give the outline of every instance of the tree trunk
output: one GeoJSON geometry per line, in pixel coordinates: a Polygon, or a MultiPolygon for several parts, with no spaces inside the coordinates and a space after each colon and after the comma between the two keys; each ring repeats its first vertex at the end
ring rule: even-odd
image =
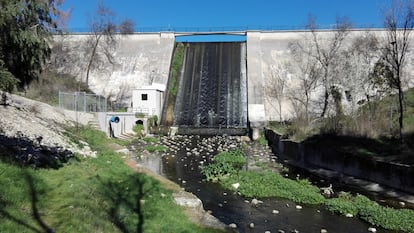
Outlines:
{"type": "Polygon", "coordinates": [[[321,118],[323,118],[325,116],[327,109],[328,105],[329,93],[327,89],[325,87],[325,91],[324,104],[323,109],[321,114],[321,118]]]}
{"type": "Polygon", "coordinates": [[[321,114],[321,118],[324,118],[326,113],[329,102],[329,98],[328,81],[328,68],[326,65],[324,73],[324,85],[325,89],[324,104],[323,109],[321,114]]]}
{"type": "Polygon", "coordinates": [[[86,85],[88,85],[89,76],[91,67],[95,56],[98,45],[99,43],[100,37],[101,36],[97,37],[93,48],[92,51],[89,62],[88,63],[86,77],[86,85]]]}
{"type": "Polygon", "coordinates": [[[404,94],[401,86],[401,82],[399,78],[398,80],[399,80],[398,86],[399,106],[399,135],[401,144],[404,143],[403,132],[403,113],[404,115],[403,108],[403,104],[404,94]]]}

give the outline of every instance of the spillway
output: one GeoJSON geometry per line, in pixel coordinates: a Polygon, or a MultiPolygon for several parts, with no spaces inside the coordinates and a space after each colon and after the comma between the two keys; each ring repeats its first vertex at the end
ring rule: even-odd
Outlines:
{"type": "Polygon", "coordinates": [[[246,64],[246,44],[242,42],[221,42],[213,43],[184,43],[183,63],[174,110],[174,121],[173,125],[183,128],[217,128],[215,129],[237,128],[242,129],[247,127],[247,99],[246,64]]]}

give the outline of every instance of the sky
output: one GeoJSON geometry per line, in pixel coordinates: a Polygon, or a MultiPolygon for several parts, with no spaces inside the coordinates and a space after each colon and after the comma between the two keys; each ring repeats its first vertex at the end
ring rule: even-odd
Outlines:
{"type": "Polygon", "coordinates": [[[337,17],[348,17],[355,27],[382,27],[382,13],[391,0],[203,0],[83,0],[64,0],[63,9],[73,9],[68,25],[69,31],[88,31],[88,23],[96,8],[98,1],[112,9],[116,14],[118,22],[124,19],[132,19],[138,31],[143,30],[164,31],[168,29],[175,31],[199,30],[203,31],[207,30],[268,29],[303,29],[310,13],[314,16],[321,27],[327,27],[335,23],[337,17]]]}

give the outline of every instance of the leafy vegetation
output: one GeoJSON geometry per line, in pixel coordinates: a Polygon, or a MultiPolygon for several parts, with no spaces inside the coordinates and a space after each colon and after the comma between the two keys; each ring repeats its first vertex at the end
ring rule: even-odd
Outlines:
{"type": "Polygon", "coordinates": [[[0,24],[2,29],[2,33],[0,39],[0,63],[5,65],[1,68],[2,73],[7,71],[19,80],[19,86],[23,87],[31,82],[32,80],[37,79],[42,66],[50,54],[50,48],[47,40],[51,35],[52,31],[55,31],[57,27],[55,20],[58,16],[59,12],[57,8],[59,1],[36,1],[32,0],[14,1],[0,0],[0,4],[2,8],[0,16],[0,24]]]}
{"type": "Polygon", "coordinates": [[[79,158],[70,160],[66,165],[59,169],[53,170],[41,169],[35,170],[30,168],[20,167],[12,163],[3,161],[0,162],[0,187],[0,232],[126,232],[215,232],[208,229],[204,229],[192,224],[173,201],[171,191],[164,189],[159,182],[143,174],[138,174],[126,165],[119,155],[109,148],[109,140],[103,132],[82,128],[78,131],[67,132],[71,137],[88,142],[93,149],[98,151],[98,158],[79,158]]]}
{"type": "Polygon", "coordinates": [[[178,90],[178,83],[179,79],[180,71],[182,67],[184,55],[184,45],[181,43],[177,43],[176,46],[174,53],[174,57],[172,62],[171,71],[171,83],[169,86],[169,91],[173,97],[176,97],[178,90]]]}
{"type": "Polygon", "coordinates": [[[213,158],[213,162],[208,165],[204,166],[201,171],[205,175],[207,180],[215,182],[223,180],[227,177],[232,176],[230,175],[238,174],[246,162],[246,157],[242,151],[236,150],[235,151],[223,152],[220,153],[213,158]]]}
{"type": "Polygon", "coordinates": [[[414,232],[414,211],[407,209],[395,209],[387,207],[382,206],[366,197],[362,195],[353,196],[348,193],[340,195],[338,198],[328,199],[324,202],[326,206],[330,211],[344,215],[348,214],[352,214],[353,216],[357,216],[373,225],[380,226],[387,229],[404,231],[407,232],[414,232]]]}
{"type": "Polygon", "coordinates": [[[167,151],[167,148],[165,146],[161,145],[146,145],[144,149],[150,152],[163,152],[167,151]]]}
{"type": "Polygon", "coordinates": [[[256,140],[260,145],[267,146],[268,144],[268,142],[264,134],[264,131],[260,132],[260,137],[256,140]]]}
{"type": "Polygon", "coordinates": [[[175,45],[175,49],[173,54],[172,63],[170,70],[170,75],[168,85],[167,94],[167,98],[168,102],[167,103],[167,107],[165,117],[163,124],[167,126],[172,125],[173,121],[174,110],[174,106],[176,98],[178,91],[179,79],[182,66],[183,65],[184,55],[185,48],[183,43],[178,43],[175,45]]]}
{"type": "Polygon", "coordinates": [[[232,189],[231,184],[240,183],[240,187],[236,190],[248,197],[280,197],[289,199],[298,202],[308,204],[321,204],[324,202],[324,198],[320,193],[319,188],[315,187],[307,180],[291,180],[283,177],[280,174],[268,171],[260,172],[250,172],[242,171],[237,175],[231,176],[227,179],[223,180],[223,184],[227,189],[232,189]]]}
{"type": "Polygon", "coordinates": [[[142,138],[144,136],[142,132],[144,130],[144,126],[141,124],[137,124],[133,127],[133,131],[137,134],[139,138],[142,138]]]}

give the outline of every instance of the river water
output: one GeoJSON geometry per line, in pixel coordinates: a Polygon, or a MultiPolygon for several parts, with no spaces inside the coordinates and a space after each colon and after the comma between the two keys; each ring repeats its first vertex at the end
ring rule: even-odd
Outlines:
{"type": "MultiPolygon", "coordinates": [[[[205,138],[197,136],[179,136],[174,139],[163,138],[163,142],[169,149],[168,153],[156,156],[145,156],[139,162],[143,165],[177,183],[187,191],[192,193],[199,197],[202,201],[205,209],[209,211],[217,218],[225,224],[236,224],[238,232],[304,232],[308,233],[315,232],[322,232],[349,233],[366,233],[372,225],[355,218],[349,218],[333,214],[325,210],[323,206],[301,205],[284,199],[276,198],[259,199],[263,202],[255,206],[251,205],[251,199],[247,199],[234,192],[222,189],[218,184],[203,181],[203,177],[200,172],[200,165],[209,163],[218,150],[224,150],[234,148],[241,148],[241,143],[239,138],[235,137],[217,137],[205,138]]],[[[377,232],[389,233],[389,231],[376,227],[377,232]]]]}

